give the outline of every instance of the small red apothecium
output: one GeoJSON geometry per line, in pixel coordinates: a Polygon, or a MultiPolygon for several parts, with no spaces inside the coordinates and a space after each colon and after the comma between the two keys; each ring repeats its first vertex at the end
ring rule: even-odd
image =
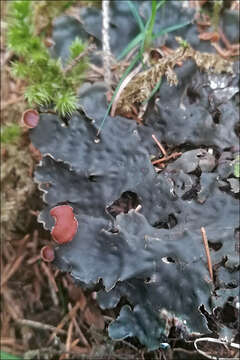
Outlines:
{"type": "Polygon", "coordinates": [[[56,222],[51,232],[51,234],[53,238],[57,243],[62,244],[70,242],[73,238],[77,231],[78,226],[78,222],[74,215],[72,206],[66,205],[60,205],[51,209],[50,212],[51,216],[54,217],[54,218],[56,222]]]}

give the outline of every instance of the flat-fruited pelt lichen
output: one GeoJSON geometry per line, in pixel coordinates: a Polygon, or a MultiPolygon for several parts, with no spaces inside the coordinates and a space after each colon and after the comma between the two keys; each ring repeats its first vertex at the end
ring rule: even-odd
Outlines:
{"type": "MultiPolygon", "coordinates": [[[[190,328],[197,331],[206,331],[204,319],[197,309],[202,303],[207,308],[211,293],[207,264],[200,229],[204,225],[212,245],[222,243],[220,250],[216,251],[213,257],[214,264],[219,262],[225,254],[221,251],[221,247],[226,250],[226,245],[231,258],[229,268],[233,269],[238,264],[234,249],[229,246],[234,240],[238,208],[237,200],[220,190],[217,180],[218,173],[208,173],[215,168],[215,160],[203,149],[186,152],[160,174],[156,173],[150,161],[150,155],[142,143],[135,123],[127,119],[109,117],[100,138],[96,138],[97,127],[93,121],[85,115],[84,109],[74,115],[67,126],[63,126],[57,116],[42,113],[38,126],[30,131],[33,144],[45,155],[36,171],[35,178],[44,194],[46,206],[41,213],[39,220],[44,223],[45,228],[50,230],[54,229],[54,219],[50,214],[57,206],[64,205],[72,209],[78,225],[77,231],[70,242],[54,248],[54,262],[61,270],[70,272],[74,279],[91,287],[101,279],[108,298],[117,290],[117,303],[121,296],[125,295],[133,305],[144,307],[147,300],[149,305],[145,313],[150,318],[158,318],[159,311],[163,308],[185,319],[190,328]],[[188,173],[194,171],[199,167],[202,172],[199,185],[198,177],[188,173]],[[210,178],[211,182],[200,182],[203,175],[210,178]],[[212,191],[207,190],[211,183],[212,191]]],[[[156,342],[161,339],[155,334],[157,341],[153,336],[140,339],[150,348],[157,348],[156,342]]],[[[110,333],[114,337],[120,336],[116,328],[110,333]]],[[[146,326],[145,318],[142,327],[146,326]]],[[[133,311],[131,318],[135,316],[133,311]]]]}
{"type": "MultiPolygon", "coordinates": [[[[78,109],[66,124],[53,114],[41,114],[39,124],[30,131],[33,144],[41,151],[43,157],[35,173],[35,180],[44,194],[45,207],[38,218],[45,228],[55,234],[57,226],[53,216],[57,208],[67,210],[71,217],[70,235],[64,241],[44,251],[42,256],[62,270],[70,273],[77,284],[81,284],[91,289],[97,285],[98,293],[97,299],[103,309],[115,307],[123,297],[128,303],[121,308],[118,318],[109,325],[109,334],[115,340],[135,335],[150,350],[158,348],[161,342],[168,342],[163,313],[176,317],[185,325],[185,336],[192,331],[205,333],[209,330],[216,336],[227,336],[229,340],[237,336],[237,300],[239,261],[238,195],[232,191],[230,184],[234,175],[232,163],[238,150],[237,141],[238,104],[235,95],[238,91],[238,74],[233,65],[213,55],[200,53],[189,46],[175,50],[173,54],[153,66],[130,83],[144,88],[144,76],[149,76],[148,91],[152,89],[158,79],[162,76],[162,83],[154,104],[149,104],[141,126],[130,120],[119,116],[113,117],[107,116],[100,135],[96,136],[107,109],[106,90],[102,83],[85,84],[80,88],[78,109]],[[169,153],[177,149],[183,155],[174,161],[166,162],[159,174],[150,160],[162,158],[161,152],[152,138],[152,133],[164,145],[169,153]],[[200,227],[205,228],[209,243],[213,272],[213,281],[211,281],[200,227]],[[231,323],[224,322],[225,310],[229,303],[234,314],[231,323]],[[177,81],[177,86],[169,86],[168,80],[177,81]],[[217,74],[209,72],[212,67],[217,74]],[[181,60],[182,66],[175,66],[181,60]]],[[[130,24],[126,2],[114,2],[114,13],[111,39],[114,51],[124,47],[125,37],[116,35],[118,30],[126,21],[126,35],[137,34],[136,24],[130,24]]],[[[68,18],[58,21],[55,51],[62,57],[67,58],[69,48],[66,44],[78,30],[79,25],[68,18]],[[66,27],[67,22],[75,26],[66,27]]],[[[97,10],[84,10],[83,28],[88,32],[99,33],[100,15],[97,10]]],[[[147,93],[133,93],[126,88],[119,103],[121,107],[146,100],[147,93]]],[[[196,49],[192,44],[201,45],[196,33],[196,25],[192,23],[186,28],[186,40],[196,49]]],[[[169,2],[177,10],[172,13],[193,18],[193,11],[185,9],[177,2],[169,2]]],[[[66,225],[64,210],[57,214],[57,222],[66,225]]]]}

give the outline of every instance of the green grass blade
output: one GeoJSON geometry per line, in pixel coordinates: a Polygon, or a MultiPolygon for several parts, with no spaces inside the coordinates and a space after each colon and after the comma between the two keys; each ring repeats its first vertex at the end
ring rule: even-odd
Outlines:
{"type": "Polygon", "coordinates": [[[7,353],[3,351],[1,351],[0,354],[0,359],[3,360],[22,360],[22,358],[18,357],[18,356],[7,353]]]}
{"type": "Polygon", "coordinates": [[[162,6],[164,5],[167,0],[160,0],[157,4],[157,10],[162,6]]]}
{"type": "Polygon", "coordinates": [[[142,104],[143,105],[145,105],[152,97],[158,90],[160,87],[162,81],[162,77],[157,83],[153,89],[149,96],[142,104]]]}
{"type": "Polygon", "coordinates": [[[120,54],[117,59],[118,61],[125,57],[128,53],[142,41],[144,35],[143,33],[139,33],[133,40],[129,42],[129,43],[126,47],[120,54]]]}
{"type": "Polygon", "coordinates": [[[145,35],[144,45],[144,49],[147,50],[150,46],[152,42],[153,26],[154,28],[156,14],[157,12],[157,4],[156,0],[152,0],[152,9],[150,21],[148,26],[147,27],[145,35]]]}
{"type": "Polygon", "coordinates": [[[127,2],[130,9],[138,24],[141,32],[144,31],[144,24],[139,14],[139,13],[134,4],[131,0],[128,0],[127,2]]]}
{"type": "Polygon", "coordinates": [[[98,130],[97,135],[98,137],[102,129],[106,119],[109,113],[114,100],[122,83],[128,74],[129,74],[136,64],[140,59],[141,57],[139,53],[135,56],[135,57],[131,62],[127,69],[125,71],[119,82],[117,87],[114,92],[113,96],[110,103],[109,104],[103,119],[98,130]]]}
{"type": "Polygon", "coordinates": [[[166,28],[162,30],[158,33],[157,34],[153,34],[153,39],[157,39],[156,38],[170,32],[172,32],[182,28],[192,23],[190,22],[192,21],[190,21],[180,24],[174,25],[166,28]]]}

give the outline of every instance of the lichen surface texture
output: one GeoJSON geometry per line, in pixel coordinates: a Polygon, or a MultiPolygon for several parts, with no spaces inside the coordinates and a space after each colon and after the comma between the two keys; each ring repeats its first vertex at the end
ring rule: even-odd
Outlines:
{"type": "MultiPolygon", "coordinates": [[[[158,348],[165,339],[164,321],[161,315],[163,309],[186,322],[187,329],[204,333],[215,331],[205,319],[217,306],[221,311],[230,297],[235,299],[239,283],[238,277],[239,263],[238,195],[231,186],[233,175],[233,162],[238,149],[237,125],[239,120],[239,107],[237,99],[239,77],[238,64],[233,64],[233,72],[216,74],[200,70],[193,60],[189,59],[175,69],[178,80],[178,86],[170,86],[164,76],[159,91],[155,94],[154,103],[150,102],[141,124],[122,116],[108,116],[98,138],[97,132],[107,108],[106,88],[103,82],[84,83],[79,90],[79,108],[66,124],[57,115],[42,113],[37,127],[30,130],[32,143],[44,155],[35,172],[35,179],[43,193],[45,206],[39,217],[45,229],[51,231],[55,222],[49,211],[59,205],[70,205],[78,224],[76,234],[70,242],[54,246],[55,265],[63,271],[69,272],[77,283],[93,288],[100,281],[101,287],[96,298],[103,309],[116,307],[123,296],[127,301],[120,311],[119,317],[108,326],[111,338],[118,339],[134,336],[151,350],[158,348]],[[152,156],[159,157],[160,151],[153,139],[152,134],[170,149],[183,152],[181,156],[167,163],[166,167],[158,174],[151,162],[152,156]],[[210,279],[200,227],[205,227],[209,243],[214,272],[214,285],[210,279]]],[[[81,9],[83,21],[81,26],[71,17],[58,18],[53,29],[53,36],[56,43],[53,55],[66,59],[69,45],[76,35],[93,36],[100,47],[99,28],[102,16],[98,9],[81,9]]],[[[116,57],[137,33],[137,24],[127,9],[127,3],[115,1],[112,8],[111,47],[116,57]],[[122,29],[125,35],[117,36],[122,29]]],[[[176,46],[175,35],[183,36],[195,50],[210,52],[209,47],[198,40],[196,25],[190,23],[186,28],[169,34],[166,41],[167,46],[176,46]]],[[[170,1],[166,11],[172,7],[182,22],[191,20],[193,16],[190,8],[183,13],[177,2],[170,1]]],[[[175,20],[165,14],[159,21],[162,27],[172,26],[175,20]]],[[[236,324],[230,324],[224,333],[231,337],[237,333],[236,324]]],[[[216,319],[217,329],[221,328],[221,317],[216,319]]],[[[92,55],[95,63],[99,62],[98,56],[92,55]]],[[[145,12],[150,10],[144,1],[145,12]]]]}

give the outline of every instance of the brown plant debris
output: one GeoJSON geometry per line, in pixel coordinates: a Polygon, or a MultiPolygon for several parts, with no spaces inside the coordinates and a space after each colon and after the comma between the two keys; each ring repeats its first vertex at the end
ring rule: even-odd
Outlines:
{"type": "MultiPolygon", "coordinates": [[[[150,67],[150,68],[137,74],[127,85],[123,90],[119,98],[116,109],[116,112],[123,114],[131,112],[133,104],[141,104],[149,98],[153,89],[163,76],[165,75],[170,86],[174,85],[177,86],[178,82],[177,76],[174,69],[177,64],[182,63],[188,59],[193,59],[197,65],[201,70],[216,73],[223,73],[221,72],[233,73],[232,62],[223,58],[217,54],[203,53],[195,50],[189,45],[185,46],[181,46],[171,53],[158,60],[158,62],[150,67]]],[[[181,42],[180,38],[176,39],[181,42]]]]}

